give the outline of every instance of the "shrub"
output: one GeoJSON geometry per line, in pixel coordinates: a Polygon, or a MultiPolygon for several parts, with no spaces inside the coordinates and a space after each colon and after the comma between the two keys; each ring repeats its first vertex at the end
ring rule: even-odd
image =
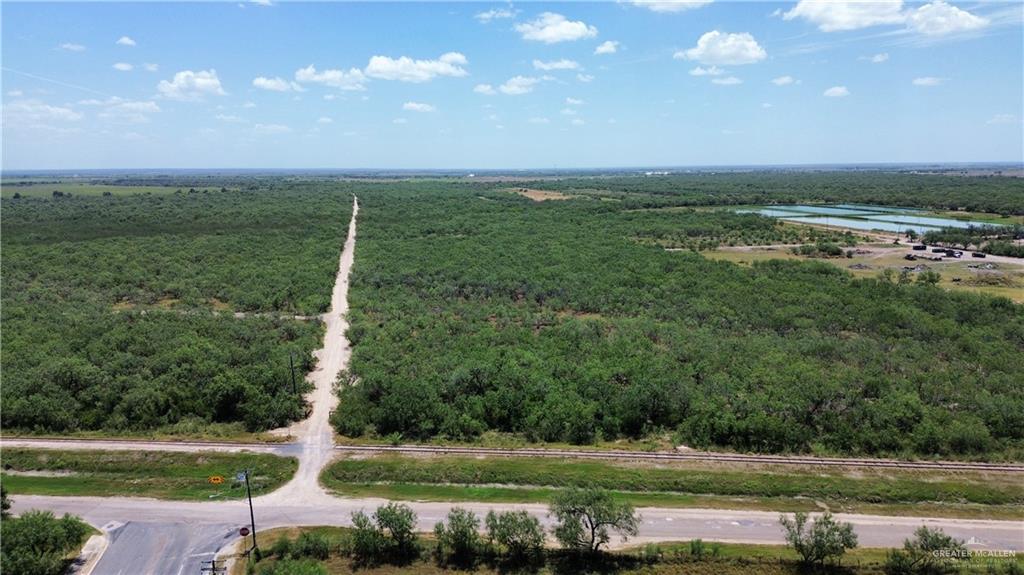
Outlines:
{"type": "Polygon", "coordinates": [[[328,558],[330,553],[328,540],[322,533],[310,532],[305,532],[300,535],[292,546],[291,553],[294,558],[310,558],[324,560],[328,558]]]}
{"type": "Polygon", "coordinates": [[[941,575],[958,571],[956,563],[958,559],[966,557],[966,549],[963,542],[945,534],[941,529],[931,529],[923,525],[915,531],[915,537],[904,541],[903,549],[890,551],[885,564],[885,572],[889,575],[941,575]]]}
{"type": "Polygon", "coordinates": [[[792,521],[784,515],[780,516],[780,522],[786,532],[786,540],[796,551],[801,557],[801,562],[805,564],[822,566],[827,560],[838,560],[847,549],[851,549],[857,547],[857,537],[851,524],[847,523],[836,522],[828,511],[815,521],[807,528],[807,514],[803,512],[797,512],[792,521]]]}
{"type": "Polygon", "coordinates": [[[65,515],[58,520],[50,511],[28,511],[19,517],[5,519],[0,525],[0,563],[3,567],[3,572],[22,575],[59,575],[63,573],[65,565],[64,556],[81,543],[88,531],[88,526],[76,517],[65,515]]]}
{"type": "Polygon", "coordinates": [[[268,553],[271,555],[281,559],[286,558],[291,552],[291,540],[286,535],[282,534],[269,549],[268,553]]]}
{"type": "Polygon", "coordinates": [[[447,553],[455,562],[471,563],[480,548],[480,538],[478,532],[481,520],[472,512],[463,508],[455,507],[450,510],[447,516],[447,521],[439,522],[435,527],[435,534],[438,541],[438,549],[442,554],[447,553]]]}
{"type": "Polygon", "coordinates": [[[377,562],[382,558],[386,548],[385,537],[381,531],[364,512],[360,511],[352,513],[353,530],[351,540],[351,553],[358,560],[370,563],[377,562]]]}
{"type": "Polygon", "coordinates": [[[327,575],[327,570],[322,564],[316,561],[308,560],[295,560],[285,559],[263,568],[259,571],[259,575],[327,575]]]}
{"type": "Polygon", "coordinates": [[[486,525],[490,541],[504,547],[512,559],[519,560],[538,555],[543,546],[544,534],[538,519],[525,511],[508,511],[500,513],[490,511],[486,518],[486,525]]]}

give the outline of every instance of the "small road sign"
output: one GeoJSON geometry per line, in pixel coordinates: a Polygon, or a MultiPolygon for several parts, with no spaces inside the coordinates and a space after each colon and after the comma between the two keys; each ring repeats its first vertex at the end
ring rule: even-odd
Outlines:
{"type": "Polygon", "coordinates": [[[219,485],[223,483],[224,481],[224,477],[219,475],[213,475],[215,476],[210,476],[208,479],[209,483],[215,485],[219,485]]]}

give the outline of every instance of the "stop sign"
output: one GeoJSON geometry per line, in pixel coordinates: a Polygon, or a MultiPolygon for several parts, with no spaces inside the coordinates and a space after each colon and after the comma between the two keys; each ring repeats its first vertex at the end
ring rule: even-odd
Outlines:
{"type": "Polygon", "coordinates": [[[239,532],[240,536],[244,537],[250,534],[250,529],[246,527],[240,527],[239,532]]]}

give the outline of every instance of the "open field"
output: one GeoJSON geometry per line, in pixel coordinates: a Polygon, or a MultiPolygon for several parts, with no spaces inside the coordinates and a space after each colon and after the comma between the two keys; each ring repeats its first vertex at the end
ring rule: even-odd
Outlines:
{"type": "Polygon", "coordinates": [[[382,455],[366,457],[347,457],[334,461],[323,474],[323,484],[338,494],[353,497],[385,497],[412,500],[443,501],[544,502],[559,488],[593,486],[615,491],[618,496],[638,506],[755,509],[782,511],[829,509],[836,512],[904,515],[911,511],[937,516],[977,518],[1024,518],[1024,489],[1017,475],[998,473],[956,473],[922,471],[804,468],[748,465],[500,458],[382,455]]]}
{"type": "Polygon", "coordinates": [[[60,452],[14,448],[4,448],[2,483],[14,496],[20,494],[76,496],[126,496],[181,500],[239,499],[245,496],[245,485],[235,480],[236,473],[249,468],[254,496],[272,491],[290,479],[297,469],[296,459],[270,455],[213,453],[209,452],[181,453],[137,451],[90,451],[60,452]],[[219,485],[210,484],[210,476],[221,476],[225,481],[219,485]]]}
{"type": "MultiPolygon", "coordinates": [[[[12,185],[5,182],[2,187],[1,198],[12,198],[16,193],[25,198],[51,198],[55,191],[73,196],[102,196],[106,194],[113,196],[141,194],[149,194],[160,195],[189,192],[189,187],[184,188],[163,186],[127,185],[110,185],[87,183],[62,182],[56,183],[19,183],[12,185]]],[[[220,191],[219,187],[190,188],[199,193],[206,193],[220,191]]]]}
{"type": "Polygon", "coordinates": [[[940,275],[939,285],[944,288],[986,294],[1008,298],[1018,303],[1024,303],[1024,260],[991,256],[984,259],[972,258],[967,251],[962,259],[943,258],[941,262],[923,260],[911,261],[905,260],[904,255],[935,255],[930,252],[914,252],[909,246],[895,247],[883,244],[857,245],[852,257],[823,258],[794,255],[789,248],[783,246],[732,248],[726,247],[701,253],[704,257],[746,265],[777,259],[825,262],[847,271],[857,278],[876,278],[888,268],[898,273],[906,267],[916,271],[911,272],[912,279],[925,270],[932,270],[940,275]]]}

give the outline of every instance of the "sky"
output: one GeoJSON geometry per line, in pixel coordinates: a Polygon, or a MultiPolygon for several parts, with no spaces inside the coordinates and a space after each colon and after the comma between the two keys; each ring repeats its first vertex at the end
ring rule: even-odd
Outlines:
{"type": "Polygon", "coordinates": [[[872,163],[1024,161],[1024,2],[731,2],[720,0],[544,3],[424,2],[259,2],[134,3],[2,3],[2,169],[173,168],[328,168],[483,169],[872,163]]]}

